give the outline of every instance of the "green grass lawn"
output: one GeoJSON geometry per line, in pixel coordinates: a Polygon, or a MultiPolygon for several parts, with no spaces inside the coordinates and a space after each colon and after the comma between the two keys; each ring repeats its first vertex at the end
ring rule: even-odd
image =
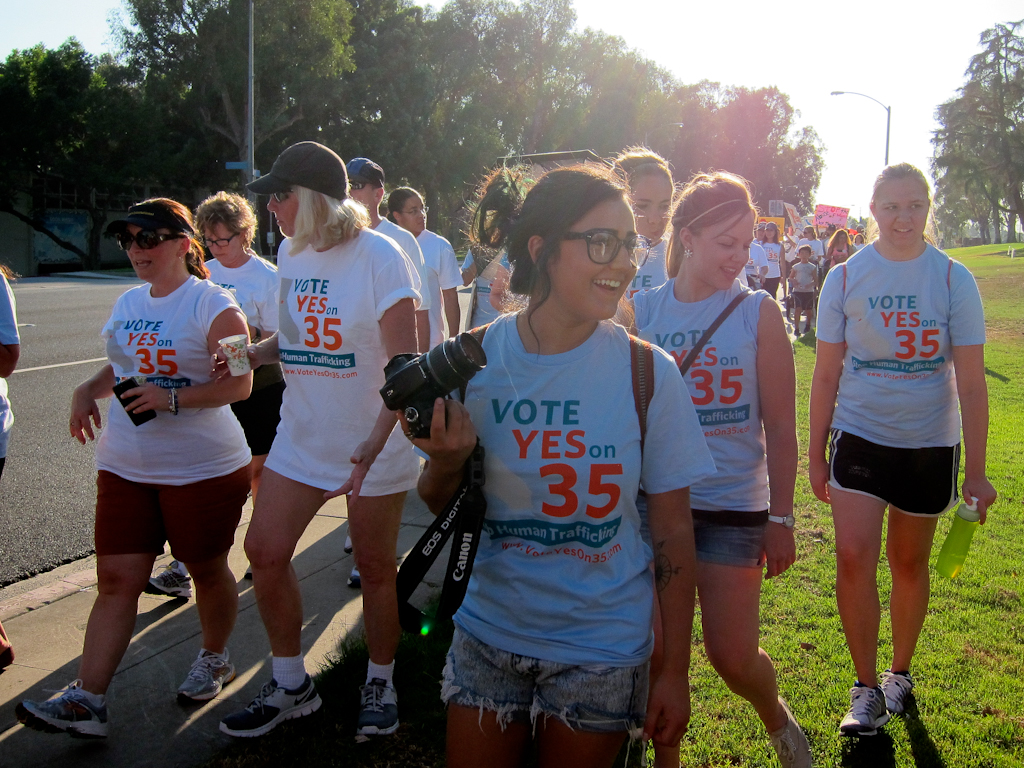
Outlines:
{"type": "MultiPolygon", "coordinates": [[[[764,649],[774,658],[782,692],[807,732],[818,766],[950,768],[1024,766],[1024,608],[1020,575],[1024,565],[1024,481],[1020,478],[1024,459],[1024,259],[1007,259],[1005,244],[949,251],[975,273],[984,299],[989,330],[986,360],[990,401],[989,476],[1000,494],[987,525],[978,530],[964,571],[955,582],[933,576],[931,606],[914,664],[917,701],[905,719],[894,718],[879,736],[862,739],[841,738],[836,728],[847,706],[854,673],[841,630],[834,593],[834,535],[828,508],[813,497],[806,476],[807,404],[814,359],[813,335],[805,336],[795,345],[798,380],[798,427],[802,456],[796,491],[798,561],[785,575],[764,585],[761,616],[764,649]]],[[[325,704],[323,714],[282,726],[263,739],[233,745],[210,764],[211,768],[236,768],[292,764],[346,766],[443,766],[444,714],[438,700],[438,686],[449,629],[441,627],[425,639],[405,636],[396,667],[403,725],[397,736],[354,745],[356,688],[364,679],[366,652],[356,643],[342,649],[338,663],[323,673],[318,682],[325,704]]],[[[681,753],[685,766],[775,766],[779,764],[751,707],[727,690],[703,655],[697,620],[692,671],[693,719],[681,753]]],[[[890,580],[884,561],[878,571],[883,604],[883,629],[879,645],[880,663],[891,653],[886,616],[890,580]]],[[[948,515],[938,526],[935,555],[951,523],[948,515]]]]}

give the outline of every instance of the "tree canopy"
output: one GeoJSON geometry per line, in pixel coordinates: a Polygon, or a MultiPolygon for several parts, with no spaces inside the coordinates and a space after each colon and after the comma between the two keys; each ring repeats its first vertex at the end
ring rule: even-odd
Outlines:
{"type": "MultiPolygon", "coordinates": [[[[794,130],[795,108],[778,88],[731,88],[704,81],[688,86],[611,34],[577,28],[572,0],[451,0],[438,9],[424,9],[406,0],[255,0],[255,143],[257,166],[267,169],[284,146],[300,140],[320,140],[346,157],[369,156],[384,165],[390,187],[406,183],[421,189],[440,219],[431,225],[455,236],[458,216],[481,176],[501,157],[587,148],[607,158],[628,145],[646,144],[666,155],[681,182],[698,170],[727,169],[750,179],[759,205],[778,198],[809,208],[820,177],[822,147],[813,129],[794,130]]],[[[246,142],[248,0],[124,0],[125,20],[114,24],[117,57],[99,61],[72,41],[53,51],[38,48],[12,53],[0,69],[0,91],[25,119],[0,129],[16,157],[22,183],[30,173],[70,176],[101,193],[145,183],[176,191],[187,204],[214,188],[240,189],[241,175],[224,169],[224,161],[244,159],[246,142]],[[33,77],[41,77],[50,90],[24,86],[33,77]]]]}
{"type": "Polygon", "coordinates": [[[937,180],[938,217],[951,231],[958,232],[966,220],[978,224],[984,242],[990,242],[989,225],[993,225],[995,242],[999,242],[1000,219],[1005,216],[1007,232],[1013,235],[1018,220],[1024,223],[1024,58],[1024,20],[1015,22],[996,25],[980,35],[981,51],[972,58],[965,74],[967,81],[955,97],[937,108],[936,117],[940,125],[934,136],[935,153],[933,165],[937,180]]]}

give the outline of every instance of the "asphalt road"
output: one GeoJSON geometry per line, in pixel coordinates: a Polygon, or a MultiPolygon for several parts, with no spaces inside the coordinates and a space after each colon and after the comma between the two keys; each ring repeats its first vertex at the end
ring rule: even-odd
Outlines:
{"type": "Polygon", "coordinates": [[[75,386],[98,369],[103,362],[61,365],[106,356],[99,334],[117,297],[139,281],[41,278],[20,279],[14,286],[21,337],[21,355],[17,371],[7,380],[15,421],[0,489],[0,587],[92,552],[95,487],[94,453],[92,446],[83,447],[68,434],[69,399],[75,386]],[[27,369],[60,365],[39,370],[27,369]]]}

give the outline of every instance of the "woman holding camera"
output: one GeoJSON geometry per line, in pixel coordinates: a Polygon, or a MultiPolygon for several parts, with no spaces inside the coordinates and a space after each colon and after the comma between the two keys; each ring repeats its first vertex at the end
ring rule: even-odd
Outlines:
{"type": "Polygon", "coordinates": [[[507,206],[508,186],[499,184],[500,200],[484,195],[475,218],[477,241],[490,248],[506,247],[512,268],[510,289],[526,298],[527,308],[492,322],[482,339],[488,366],[469,382],[464,402],[436,400],[430,438],[413,440],[430,458],[418,484],[421,495],[436,514],[459,487],[463,466],[479,438],[485,449],[487,515],[467,594],[455,617],[456,631],[444,671],[442,697],[448,704],[447,754],[449,766],[520,766],[535,737],[542,764],[611,765],[625,737],[645,735],[665,744],[677,741],[689,720],[688,665],[694,589],[694,560],[687,486],[714,471],[691,402],[670,358],[658,350],[644,359],[643,346],[610,320],[651,244],[637,234],[625,183],[609,169],[587,165],[553,170],[542,177],[519,204],[507,206]],[[641,478],[649,495],[658,585],[666,637],[665,671],[648,700],[648,660],[651,652],[654,585],[649,568],[653,553],[640,537],[635,498],[641,478]],[[653,372],[653,395],[648,402],[641,392],[653,372]],[[650,361],[635,388],[630,373],[650,361]],[[602,387],[592,387],[594,372],[601,372],[602,387]]]}
{"type": "Polygon", "coordinates": [[[416,352],[415,308],[419,299],[410,262],[392,240],[372,230],[365,207],[350,198],[345,164],[331,149],[314,142],[300,142],[283,151],[268,174],[249,185],[252,191],[272,196],[268,204],[286,238],[279,252],[280,298],[278,332],[251,349],[254,366],[281,361],[287,382],[277,434],[269,455],[244,546],[252,566],[255,594],[273,653],[272,678],[246,709],[223,719],[220,730],[234,736],[261,736],[284,720],[313,713],[322,703],[305,668],[301,645],[302,597],[291,559],[300,536],[325,501],[325,491],[348,495],[349,529],[362,582],[364,618],[370,658],[358,726],[359,734],[389,734],[398,728],[397,698],[391,677],[400,633],[397,609],[395,553],[402,508],[407,491],[415,486],[419,462],[396,426],[396,416],[381,405],[384,366],[393,355],[416,352]]]}
{"type": "Polygon", "coordinates": [[[72,435],[84,444],[102,424],[98,401],[117,392],[123,407],[112,407],[95,451],[98,470],[95,538],[99,592],[89,618],[78,678],[46,702],[23,701],[16,710],[20,721],[33,729],[90,737],[106,737],[108,728],[105,692],[130,642],[140,595],[146,587],[155,558],[169,540],[173,555],[187,565],[195,582],[204,644],[185,682],[177,689],[180,697],[203,701],[214,697],[236,674],[225,647],[237,615],[237,588],[226,560],[249,488],[249,454],[242,431],[227,405],[249,396],[252,375],[213,377],[209,357],[219,349],[219,339],[247,332],[245,321],[230,293],[208,281],[200,244],[188,209],[175,201],[157,198],[132,206],[125,218],[111,223],[107,229],[127,252],[137,275],[147,283],[121,295],[102,333],[110,362],[74,391],[69,427],[72,435]]]}

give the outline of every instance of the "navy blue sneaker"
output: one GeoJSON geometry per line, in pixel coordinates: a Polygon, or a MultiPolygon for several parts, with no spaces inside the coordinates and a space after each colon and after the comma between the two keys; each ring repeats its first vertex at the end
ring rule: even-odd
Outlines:
{"type": "Polygon", "coordinates": [[[311,714],[319,709],[322,702],[317,693],[311,677],[307,674],[302,685],[295,689],[290,690],[282,687],[273,679],[262,687],[261,691],[245,710],[225,717],[220,724],[220,731],[235,737],[256,737],[266,734],[281,722],[311,714]]]}
{"type": "Polygon", "coordinates": [[[394,733],[399,727],[397,704],[397,694],[393,686],[389,685],[382,678],[373,678],[370,682],[360,688],[361,698],[361,709],[357,723],[357,735],[385,735],[394,733]]]}

